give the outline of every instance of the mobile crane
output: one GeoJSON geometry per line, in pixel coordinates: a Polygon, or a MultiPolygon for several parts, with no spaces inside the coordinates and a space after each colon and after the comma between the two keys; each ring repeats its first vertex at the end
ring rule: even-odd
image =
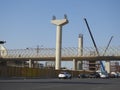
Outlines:
{"type": "MultiPolygon", "coordinates": [[[[97,55],[100,56],[98,49],[93,36],[87,21],[85,17],[84,20],[86,24],[88,30],[93,43],[96,51],[97,55]]],[[[100,68],[99,72],[101,77],[107,77],[104,75],[107,75],[107,71],[106,71],[102,61],[100,61],[101,68],[100,68]]],[[[110,38],[110,40],[103,54],[103,56],[104,56],[112,40],[113,36],[110,38]]]]}

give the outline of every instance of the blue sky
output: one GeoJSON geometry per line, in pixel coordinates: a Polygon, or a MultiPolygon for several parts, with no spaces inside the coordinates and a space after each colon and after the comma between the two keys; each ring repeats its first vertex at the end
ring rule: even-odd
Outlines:
{"type": "Polygon", "coordinates": [[[69,0],[0,0],[0,40],[7,40],[6,47],[10,49],[13,48],[21,48],[32,47],[36,47],[37,45],[45,47],[55,47],[56,33],[56,26],[52,25],[50,21],[51,21],[53,15],[55,15],[58,19],[62,19],[64,14],[67,14],[69,20],[69,24],[65,25],[63,28],[63,39],[62,46],[65,47],[77,47],[78,39],[78,34],[81,33],[84,35],[84,47],[88,47],[93,46],[92,42],[90,37],[83,19],[85,16],[87,19],[93,34],[96,42],[98,46],[106,46],[111,36],[113,35],[114,37],[112,41],[111,45],[116,46],[120,45],[120,34],[119,36],[120,30],[120,0],[69,0]]]}
{"type": "Polygon", "coordinates": [[[78,43],[78,34],[81,33],[84,35],[84,47],[89,47],[93,46],[91,39],[87,30],[86,25],[83,19],[85,16],[87,19],[93,34],[96,42],[98,46],[106,46],[111,36],[115,36],[114,37],[111,43],[111,46],[120,46],[120,0],[0,0],[0,40],[4,40],[7,42],[5,46],[10,49],[18,48],[35,47],[38,45],[44,47],[50,47],[54,48],[55,47],[56,35],[56,26],[51,24],[51,20],[53,15],[55,15],[58,19],[62,19],[65,13],[66,14],[67,14],[69,22],[69,24],[65,25],[63,28],[63,37],[62,46],[65,47],[77,47],[78,43]]]}

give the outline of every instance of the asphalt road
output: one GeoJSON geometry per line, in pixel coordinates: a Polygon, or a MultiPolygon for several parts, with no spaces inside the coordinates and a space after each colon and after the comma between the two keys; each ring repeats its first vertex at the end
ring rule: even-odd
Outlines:
{"type": "Polygon", "coordinates": [[[118,79],[81,79],[73,78],[75,79],[68,80],[50,79],[16,79],[12,80],[14,79],[8,80],[9,79],[5,80],[0,80],[0,90],[120,90],[120,78],[118,79]]]}

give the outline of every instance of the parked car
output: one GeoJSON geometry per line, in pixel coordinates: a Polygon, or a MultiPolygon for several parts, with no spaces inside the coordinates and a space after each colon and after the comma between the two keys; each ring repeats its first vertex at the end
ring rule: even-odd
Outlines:
{"type": "Polygon", "coordinates": [[[119,73],[117,72],[111,72],[109,75],[110,78],[119,78],[119,73]]]}
{"type": "Polygon", "coordinates": [[[115,75],[110,73],[109,76],[109,78],[115,78],[115,75]]]}
{"type": "Polygon", "coordinates": [[[78,78],[89,78],[89,74],[80,74],[79,73],[78,78]]]}
{"type": "Polygon", "coordinates": [[[97,71],[96,71],[100,76],[100,78],[105,78],[103,79],[108,78],[109,78],[109,76],[107,72],[105,71],[103,72],[99,70],[97,71]]]}
{"type": "Polygon", "coordinates": [[[120,77],[120,72],[117,72],[117,75],[119,79],[120,77]]]}
{"type": "Polygon", "coordinates": [[[100,78],[106,79],[104,78],[109,78],[109,77],[108,73],[104,72],[99,72],[100,76],[100,78]]]}
{"type": "Polygon", "coordinates": [[[100,78],[100,74],[96,72],[89,74],[89,78],[100,78]]]}
{"type": "Polygon", "coordinates": [[[62,72],[58,74],[58,78],[61,79],[71,79],[72,77],[72,75],[70,73],[66,72],[62,72]]]}

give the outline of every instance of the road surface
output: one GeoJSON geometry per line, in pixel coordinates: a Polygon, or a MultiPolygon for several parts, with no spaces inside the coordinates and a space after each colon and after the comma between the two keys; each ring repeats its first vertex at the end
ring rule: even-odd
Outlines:
{"type": "Polygon", "coordinates": [[[120,78],[116,79],[118,78],[114,79],[79,79],[76,78],[72,79],[65,80],[61,79],[63,80],[55,79],[12,79],[2,80],[1,78],[0,83],[0,90],[120,90],[120,78]]]}

